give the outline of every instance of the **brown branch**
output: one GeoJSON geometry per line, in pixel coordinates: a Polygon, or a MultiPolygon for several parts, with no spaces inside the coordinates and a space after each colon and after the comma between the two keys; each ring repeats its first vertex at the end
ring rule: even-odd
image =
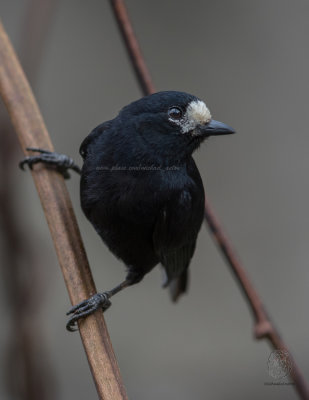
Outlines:
{"type": "Polygon", "coordinates": [[[256,339],[267,339],[275,350],[286,350],[289,354],[289,359],[292,366],[290,374],[301,399],[308,400],[309,398],[309,389],[306,381],[301,371],[295,361],[291,353],[282,339],[278,331],[275,327],[273,322],[269,318],[260,298],[237,257],[229,241],[225,235],[216,217],[213,212],[207,198],[205,204],[205,219],[216,243],[224,256],[234,275],[239,284],[242,291],[253,314],[255,322],[254,327],[254,334],[256,339]]]}
{"type": "MultiPolygon", "coordinates": [[[[255,322],[254,331],[256,339],[268,339],[273,348],[279,350],[288,350],[274,325],[268,316],[263,306],[260,298],[241,264],[237,258],[228,239],[225,235],[207,199],[205,200],[205,220],[207,223],[215,241],[225,258],[240,286],[250,308],[253,313],[255,322]]],[[[150,74],[142,55],[129,18],[125,5],[124,0],[110,0],[111,4],[130,58],[134,66],[135,72],[142,91],[146,95],[153,93],[155,91],[150,74]]],[[[305,400],[309,400],[309,389],[305,380],[290,352],[289,353],[292,366],[290,375],[301,398],[305,400]]]]}
{"type": "MultiPolygon", "coordinates": [[[[55,171],[49,170],[41,166],[37,166],[32,173],[33,177],[49,227],[62,271],[72,304],[75,304],[92,295],[96,292],[86,255],[68,193],[62,177],[55,171]]],[[[50,150],[54,150],[37,104],[10,42],[1,24],[0,25],[0,92],[18,136],[21,146],[24,151],[26,147],[39,147],[50,150]]],[[[102,312],[98,311],[79,323],[80,333],[100,399],[109,400],[118,400],[127,398],[102,312]]]]}
{"type": "Polygon", "coordinates": [[[141,87],[141,89],[144,95],[148,95],[156,91],[149,71],[142,55],[137,39],[135,35],[125,6],[124,1],[112,0],[110,2],[113,9],[115,18],[117,22],[127,49],[128,55],[132,63],[137,80],[141,87]]]}
{"type": "MultiPolygon", "coordinates": [[[[40,310],[44,302],[42,298],[46,284],[43,278],[44,272],[40,266],[42,260],[42,245],[32,230],[32,236],[24,230],[22,219],[17,218],[15,180],[17,159],[20,155],[20,147],[4,106],[1,100],[0,109],[0,202],[1,215],[0,222],[2,252],[1,257],[1,264],[4,275],[7,300],[11,310],[9,323],[10,331],[8,335],[4,353],[5,364],[6,388],[10,397],[28,400],[48,400],[56,397],[57,387],[54,377],[39,320],[40,310]],[[41,252],[34,253],[34,244],[35,240],[41,252]]],[[[47,32],[51,26],[53,12],[57,2],[53,0],[31,0],[26,8],[19,48],[23,65],[32,84],[37,74],[47,36],[47,32]]]]}

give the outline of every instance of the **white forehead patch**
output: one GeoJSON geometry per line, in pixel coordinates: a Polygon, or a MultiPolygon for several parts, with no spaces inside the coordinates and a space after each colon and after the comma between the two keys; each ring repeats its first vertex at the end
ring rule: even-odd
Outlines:
{"type": "Polygon", "coordinates": [[[170,119],[173,123],[175,123],[180,126],[182,133],[186,133],[194,130],[197,125],[204,124],[208,123],[211,119],[211,115],[209,110],[204,102],[200,100],[194,100],[188,104],[186,111],[184,115],[180,120],[176,120],[170,119]]]}
{"type": "Polygon", "coordinates": [[[187,113],[188,120],[190,120],[194,121],[198,124],[204,124],[209,122],[211,118],[211,115],[209,110],[204,102],[199,100],[195,100],[197,101],[193,101],[188,105],[186,115],[187,113]]]}

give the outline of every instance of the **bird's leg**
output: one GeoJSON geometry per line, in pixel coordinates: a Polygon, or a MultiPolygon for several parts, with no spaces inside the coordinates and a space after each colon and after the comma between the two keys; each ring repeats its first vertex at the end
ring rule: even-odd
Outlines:
{"type": "Polygon", "coordinates": [[[69,169],[73,170],[79,174],[81,174],[81,169],[71,158],[66,155],[37,148],[27,148],[27,150],[39,153],[39,155],[25,157],[19,164],[19,166],[23,171],[26,164],[32,169],[33,164],[40,163],[38,162],[54,167],[57,171],[61,173],[65,179],[70,178],[69,169]]]}
{"type": "Polygon", "coordinates": [[[76,322],[81,318],[83,318],[93,313],[100,308],[105,312],[111,305],[110,298],[125,288],[131,285],[133,281],[127,279],[121,283],[111,290],[102,293],[98,293],[71,308],[67,315],[73,314],[72,315],[66,325],[67,330],[71,332],[76,331],[75,326],[76,328],[76,322]]]}

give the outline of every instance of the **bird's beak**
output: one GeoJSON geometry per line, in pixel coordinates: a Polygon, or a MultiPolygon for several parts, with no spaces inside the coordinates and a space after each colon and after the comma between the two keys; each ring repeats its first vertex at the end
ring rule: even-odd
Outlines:
{"type": "Polygon", "coordinates": [[[205,136],[226,135],[235,133],[235,130],[229,126],[221,122],[215,120],[211,120],[210,122],[204,125],[199,125],[197,129],[198,135],[205,136]]]}

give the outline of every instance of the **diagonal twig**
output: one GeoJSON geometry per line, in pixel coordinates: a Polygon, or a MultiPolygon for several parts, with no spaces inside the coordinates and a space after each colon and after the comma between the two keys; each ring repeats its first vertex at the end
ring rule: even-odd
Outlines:
{"type": "MultiPolygon", "coordinates": [[[[62,176],[41,166],[36,166],[32,174],[49,227],[59,261],[72,304],[75,304],[97,292],[95,287],[71,202],[62,176]]],[[[0,22],[0,93],[3,99],[17,134],[22,148],[25,152],[26,147],[39,147],[53,151],[53,147],[38,106],[2,24],[0,22]]],[[[79,330],[100,399],[109,400],[126,400],[127,398],[102,312],[99,311],[79,323],[79,330]]]]}
{"type": "MultiPolygon", "coordinates": [[[[241,289],[254,316],[254,334],[257,339],[267,339],[274,349],[288,351],[287,347],[274,325],[268,316],[260,298],[240,262],[237,258],[230,242],[225,235],[213,211],[207,198],[205,204],[205,220],[211,232],[214,239],[225,258],[239,284],[241,289]]],[[[111,5],[122,35],[129,56],[132,61],[136,75],[142,91],[146,95],[153,93],[155,90],[150,74],[141,52],[127,12],[124,0],[110,0],[111,5]]],[[[290,375],[301,398],[305,400],[309,400],[309,389],[301,371],[295,361],[290,352],[288,352],[290,361],[292,366],[290,375]]]]}

